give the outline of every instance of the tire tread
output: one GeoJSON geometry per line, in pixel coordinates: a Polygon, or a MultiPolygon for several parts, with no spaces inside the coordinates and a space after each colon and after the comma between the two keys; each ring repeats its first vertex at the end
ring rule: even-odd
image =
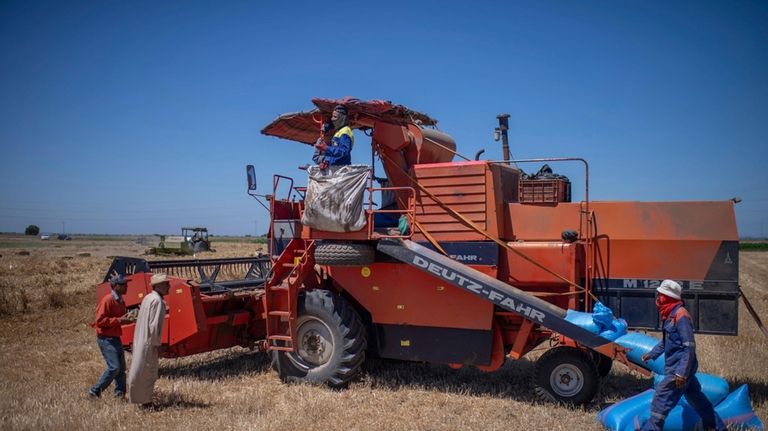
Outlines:
{"type": "Polygon", "coordinates": [[[288,382],[305,382],[328,385],[333,388],[345,387],[358,375],[364,362],[367,345],[365,330],[362,320],[352,306],[342,297],[326,290],[317,289],[302,292],[299,301],[299,317],[307,309],[320,309],[327,313],[329,320],[325,323],[338,329],[341,339],[339,346],[333,347],[343,349],[333,367],[322,371],[317,375],[310,378],[298,371],[291,363],[284,352],[273,352],[273,362],[280,375],[281,380],[288,382]]]}
{"type": "Polygon", "coordinates": [[[375,249],[370,245],[365,243],[343,242],[323,242],[316,245],[314,255],[316,263],[320,265],[339,266],[363,266],[373,264],[375,257],[375,249]]]}

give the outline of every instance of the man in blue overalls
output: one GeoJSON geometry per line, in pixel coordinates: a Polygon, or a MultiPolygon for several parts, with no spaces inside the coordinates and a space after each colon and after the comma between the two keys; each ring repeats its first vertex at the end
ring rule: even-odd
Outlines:
{"type": "Polygon", "coordinates": [[[695,348],[692,320],[681,299],[682,287],[677,282],[665,279],[657,289],[658,295],[656,301],[663,323],[663,339],[648,353],[642,357],[643,361],[654,360],[664,352],[665,358],[664,378],[658,385],[652,402],[650,419],[643,425],[642,430],[662,430],[668,413],[677,405],[681,397],[685,395],[688,404],[693,407],[702,419],[704,429],[726,430],[724,423],[714,410],[713,406],[703,393],[699,382],[695,375],[698,365],[695,348]]]}
{"type": "Polygon", "coordinates": [[[332,166],[347,165],[351,164],[351,153],[354,142],[354,138],[352,130],[349,126],[348,111],[345,106],[340,105],[335,107],[331,119],[335,132],[329,145],[321,137],[315,145],[316,154],[313,158],[320,167],[322,169],[332,166]]]}

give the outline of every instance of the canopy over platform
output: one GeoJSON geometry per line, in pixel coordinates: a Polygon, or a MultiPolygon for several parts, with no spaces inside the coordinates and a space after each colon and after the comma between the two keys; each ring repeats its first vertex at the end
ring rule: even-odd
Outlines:
{"type": "Polygon", "coordinates": [[[342,105],[347,108],[350,122],[350,127],[354,129],[368,128],[372,127],[374,120],[403,125],[409,123],[418,124],[422,126],[435,126],[437,121],[427,115],[393,103],[389,101],[379,100],[362,101],[356,98],[346,97],[342,99],[329,99],[313,98],[312,101],[316,108],[309,111],[282,114],[261,130],[262,134],[300,142],[311,145],[315,143],[320,134],[320,127],[324,117],[329,119],[335,106],[342,105]]]}

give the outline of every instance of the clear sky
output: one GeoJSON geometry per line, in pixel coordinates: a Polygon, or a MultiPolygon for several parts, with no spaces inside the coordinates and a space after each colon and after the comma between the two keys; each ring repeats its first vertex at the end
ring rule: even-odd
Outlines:
{"type": "MultiPolygon", "coordinates": [[[[511,148],[514,157],[582,156],[590,161],[592,200],[723,200],[740,195],[737,216],[741,236],[766,236],[768,226],[768,2],[569,1],[435,2],[174,2],[100,1],[2,1],[0,14],[0,231],[22,231],[27,224],[38,224],[44,231],[88,233],[174,233],[183,225],[204,224],[215,234],[265,233],[269,216],[245,192],[245,164],[255,164],[261,185],[270,184],[273,172],[304,178],[296,167],[310,161],[311,147],[260,135],[261,128],[281,113],[311,109],[311,97],[386,99],[432,115],[468,156],[485,147],[487,158],[501,159],[500,145],[491,139],[497,113],[511,113],[511,148]]],[[[555,167],[572,178],[576,199],[583,197],[583,177],[576,165],[555,167]]],[[[369,163],[368,138],[358,131],[353,162],[369,163]]]]}

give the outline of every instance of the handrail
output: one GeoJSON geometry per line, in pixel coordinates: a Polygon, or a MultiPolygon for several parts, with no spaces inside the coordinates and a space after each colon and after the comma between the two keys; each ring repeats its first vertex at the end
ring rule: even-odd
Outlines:
{"type": "Polygon", "coordinates": [[[290,200],[290,195],[293,190],[294,179],[291,177],[275,174],[273,177],[273,200],[276,196],[276,192],[280,181],[280,179],[285,179],[290,181],[290,185],[288,189],[288,195],[286,196],[286,200],[290,200]]]}
{"type": "Polygon", "coordinates": [[[368,234],[368,239],[393,238],[410,238],[413,234],[413,229],[410,229],[409,235],[384,235],[375,233],[375,228],[374,217],[376,213],[387,214],[404,214],[408,218],[409,226],[413,226],[415,219],[415,197],[416,193],[414,187],[369,187],[369,198],[367,214],[368,234]],[[383,209],[373,210],[373,191],[405,191],[409,192],[408,201],[408,208],[404,209],[397,209],[385,210],[383,209]]]}
{"type": "Polygon", "coordinates": [[[554,162],[577,161],[583,163],[585,174],[585,197],[583,203],[583,208],[580,204],[579,237],[585,241],[587,257],[584,262],[585,268],[584,299],[585,309],[591,309],[590,304],[593,280],[596,262],[596,244],[595,240],[597,236],[596,225],[594,218],[594,212],[590,211],[589,200],[589,165],[586,159],[578,157],[556,157],[554,158],[540,158],[520,159],[505,161],[490,161],[491,164],[528,163],[554,162]],[[582,236],[582,226],[586,226],[586,233],[582,236]]]}
{"type": "Polygon", "coordinates": [[[276,261],[274,254],[275,248],[274,235],[275,237],[274,225],[275,221],[274,216],[276,196],[279,184],[281,179],[285,179],[290,181],[290,185],[288,189],[288,195],[285,200],[290,200],[290,195],[293,188],[294,181],[292,177],[283,176],[276,173],[273,177],[273,191],[271,199],[269,199],[270,205],[269,211],[270,213],[269,245],[269,256],[272,263],[276,261]]]}
{"type": "MultiPolygon", "coordinates": [[[[367,235],[368,239],[389,238],[410,238],[413,234],[413,230],[407,235],[398,235],[376,234],[374,230],[375,226],[374,219],[374,215],[378,213],[386,213],[405,214],[408,219],[409,226],[413,226],[415,222],[415,198],[416,192],[413,187],[373,187],[372,184],[368,187],[368,208],[366,209],[367,229],[367,235]],[[405,209],[392,209],[386,210],[373,208],[374,199],[372,194],[377,191],[404,191],[408,192],[408,207],[405,209]]],[[[290,196],[290,189],[300,193],[301,201],[305,198],[306,187],[294,187],[294,182],[293,178],[281,175],[274,175],[273,182],[273,197],[270,202],[270,232],[274,232],[274,206],[275,196],[281,179],[285,179],[290,181],[289,198],[290,196]]],[[[270,249],[274,248],[274,233],[270,237],[270,249]]],[[[373,176],[372,168],[369,175],[372,180],[373,176]]]]}

